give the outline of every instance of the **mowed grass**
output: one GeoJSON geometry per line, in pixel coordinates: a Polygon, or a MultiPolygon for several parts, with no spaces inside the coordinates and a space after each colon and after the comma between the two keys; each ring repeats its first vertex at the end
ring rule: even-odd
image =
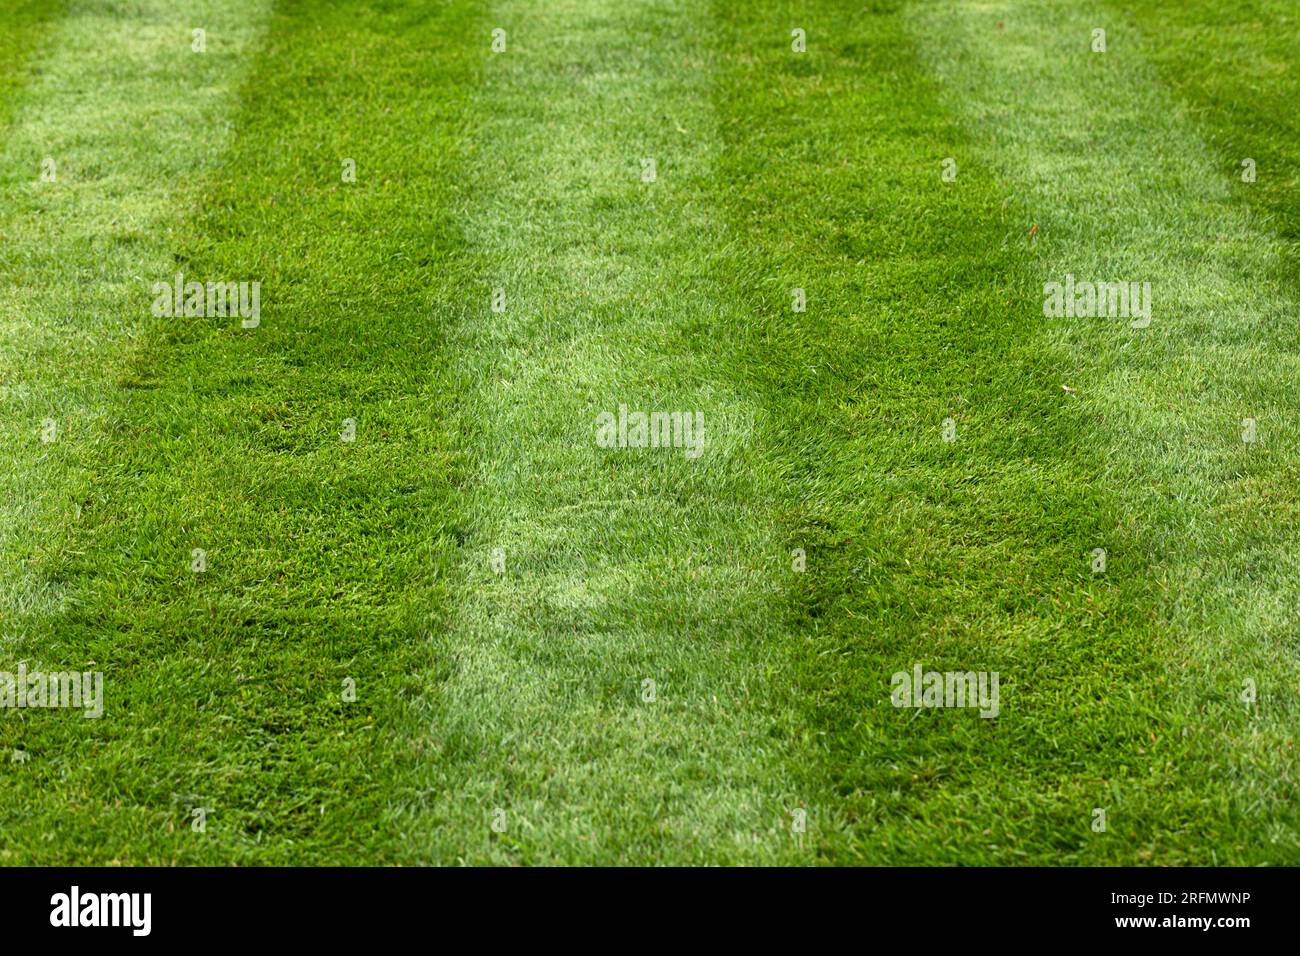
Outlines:
{"type": "Polygon", "coordinates": [[[1097,421],[1090,438],[1107,463],[1103,481],[1117,501],[1124,524],[1141,532],[1141,551],[1113,554],[1112,569],[1139,558],[1135,573],[1153,589],[1155,618],[1143,639],[1147,655],[1164,667],[1158,684],[1135,687],[1148,738],[1133,755],[1131,786],[1119,781],[1115,803],[1143,845],[1137,858],[1159,862],[1294,860],[1294,812],[1283,795],[1293,786],[1296,671],[1293,609],[1281,593],[1293,575],[1294,446],[1283,437],[1297,419],[1287,384],[1295,375],[1294,338],[1285,325],[1292,291],[1275,279],[1288,244],[1253,216],[1232,168],[1224,169],[1140,53],[1143,35],[1105,12],[1046,3],[1029,11],[1000,7],[988,11],[1003,28],[952,4],[927,7],[914,21],[941,79],[966,92],[965,106],[997,142],[1000,173],[1017,176],[1018,197],[1040,225],[1040,281],[1072,274],[1151,280],[1156,291],[1155,335],[1126,341],[1135,331],[1106,322],[1044,321],[1050,340],[1089,360],[1075,394],[1097,421]],[[1251,444],[1241,438],[1245,418],[1278,428],[1251,444]],[[1091,53],[1087,40],[1097,26],[1109,27],[1107,53],[1091,53]],[[1262,704],[1252,708],[1240,700],[1247,679],[1257,688],[1262,704]],[[1013,93],[1033,105],[1010,107],[1013,93]],[[985,41],[990,26],[1003,40],[985,41]]]}
{"type": "Polygon", "coordinates": [[[475,463],[466,488],[467,538],[461,543],[455,620],[438,653],[452,668],[436,699],[428,788],[410,812],[437,857],[516,862],[788,862],[808,858],[788,829],[800,797],[785,785],[780,756],[790,741],[772,731],[784,688],[769,688],[783,651],[770,632],[782,552],[765,505],[773,478],[763,448],[752,446],[756,401],[746,383],[729,376],[710,340],[726,340],[745,319],[730,284],[709,271],[711,251],[729,237],[709,201],[720,144],[709,94],[713,51],[702,28],[708,13],[676,3],[499,3],[487,20],[507,32],[507,51],[489,60],[470,112],[479,119],[468,163],[473,198],[462,214],[475,280],[459,292],[470,306],[448,340],[463,375],[454,414],[475,463]],[[596,417],[620,407],[704,415],[704,454],[693,460],[687,448],[603,449],[596,445],[596,417]],[[494,834],[485,824],[499,808],[506,832],[494,834]],[[505,295],[501,312],[490,311],[494,288],[505,295]],[[490,567],[495,548],[504,555],[504,574],[490,567]],[[655,162],[653,181],[642,178],[646,160],[655,162]]]}
{"type": "Polygon", "coordinates": [[[1130,20],[1107,4],[1020,4],[565,2],[263,4],[206,8],[209,54],[190,53],[190,22],[151,5],[70,4],[27,70],[3,84],[2,263],[7,486],[0,665],[104,670],[107,715],[8,711],[0,722],[0,863],[1204,863],[1296,863],[1294,610],[1295,347],[1294,119],[1279,116],[1294,92],[1284,3],[1239,3],[1221,24],[1210,4],[1152,4],[1130,20]],[[1154,322],[1043,317],[1041,285],[1066,274],[1153,282],[1154,322]],[[924,668],[1000,672],[1000,714],[891,707],[890,674],[924,668]],[[152,318],[150,285],[175,276],[262,283],[261,326],[229,318],[152,318]],[[619,408],[703,412],[706,450],[598,448],[595,416],[619,408]],[[35,181],[44,154],[69,157],[58,183],[35,181]],[[1239,151],[1259,160],[1259,182],[1241,184],[1239,151]],[[35,437],[46,414],[62,423],[53,445],[35,437]],[[1241,442],[1242,418],[1258,418],[1259,441],[1241,442]],[[1108,52],[1088,50],[1096,26],[1108,28],[1108,52]]]}
{"type": "Polygon", "coordinates": [[[106,673],[109,718],[68,724],[30,713],[5,723],[6,744],[24,749],[20,798],[7,799],[9,858],[58,862],[388,862],[410,853],[386,821],[405,764],[416,760],[433,667],[426,635],[436,627],[441,540],[455,537],[456,510],[443,501],[460,465],[439,431],[439,407],[451,391],[440,376],[437,304],[452,229],[445,213],[458,114],[444,91],[472,89],[472,55],[439,47],[464,24],[400,7],[381,15],[357,4],[325,14],[287,5],[262,22],[258,60],[279,82],[245,81],[230,114],[190,132],[202,136],[237,126],[194,208],[176,208],[169,254],[150,261],[123,293],[140,341],[108,379],[95,464],[68,494],[80,520],[67,534],[33,543],[35,562],[66,597],[56,611],[24,622],[15,656],[39,653],[41,661],[91,661],[106,673]],[[243,330],[239,319],[152,320],[152,283],[179,273],[203,280],[261,280],[261,326],[243,330]],[[356,160],[357,183],[343,183],[342,160],[356,160]],[[341,441],[345,417],[357,421],[355,443],[341,441]],[[206,572],[190,570],[194,548],[206,551],[206,572]],[[356,681],[356,704],[344,707],[344,680],[356,681]],[[206,832],[193,832],[196,809],[205,814],[206,832]]]}
{"type": "Polygon", "coordinates": [[[4,72],[0,74],[0,121],[7,123],[11,118],[13,106],[18,94],[32,79],[31,67],[34,55],[38,53],[51,27],[57,23],[63,11],[63,4],[47,3],[40,0],[16,0],[6,5],[4,22],[0,25],[0,62],[7,64],[4,72]]]}

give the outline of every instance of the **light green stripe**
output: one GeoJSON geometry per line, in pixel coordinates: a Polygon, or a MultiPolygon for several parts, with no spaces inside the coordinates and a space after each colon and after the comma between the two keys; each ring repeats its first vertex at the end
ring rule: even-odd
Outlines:
{"type": "Polygon", "coordinates": [[[449,766],[447,789],[456,802],[438,809],[461,825],[433,833],[431,840],[457,840],[465,858],[551,862],[801,860],[784,810],[791,804],[761,709],[774,576],[783,556],[762,515],[764,462],[752,447],[756,405],[681,342],[686,329],[742,320],[701,269],[726,239],[706,199],[719,143],[711,104],[707,15],[675,3],[571,0],[557,4],[499,3],[491,21],[507,31],[508,52],[490,58],[481,99],[476,200],[468,211],[467,236],[481,254],[480,279],[460,345],[472,391],[460,402],[468,433],[477,435],[468,586],[448,648],[457,665],[435,725],[445,753],[464,757],[449,766]],[[706,448],[692,461],[679,449],[600,449],[596,443],[596,417],[621,405],[644,410],[704,412],[706,448]],[[498,805],[510,815],[509,831],[498,838],[483,824],[498,805]],[[492,548],[504,548],[508,571],[495,577],[488,563],[492,548]],[[488,311],[494,286],[507,290],[505,314],[488,311]],[[656,182],[641,182],[642,159],[656,159],[656,182]],[[656,681],[656,702],[642,701],[644,680],[656,681]]]}
{"type": "Polygon", "coordinates": [[[193,4],[189,16],[163,0],[127,3],[73,2],[39,62],[38,78],[18,103],[0,164],[0,375],[0,635],[9,635],[24,615],[52,609],[62,600],[60,593],[37,586],[28,561],[31,541],[50,537],[53,525],[78,519],[78,505],[59,496],[69,476],[87,464],[107,423],[103,399],[149,305],[149,283],[172,271],[173,230],[184,222],[194,183],[221,158],[231,133],[227,122],[251,46],[267,19],[269,0],[193,4]],[[39,434],[46,418],[57,422],[58,441],[44,445],[39,434]],[[192,51],[194,27],[206,30],[206,53],[192,51]],[[41,181],[42,162],[52,159],[55,181],[41,181]]]}

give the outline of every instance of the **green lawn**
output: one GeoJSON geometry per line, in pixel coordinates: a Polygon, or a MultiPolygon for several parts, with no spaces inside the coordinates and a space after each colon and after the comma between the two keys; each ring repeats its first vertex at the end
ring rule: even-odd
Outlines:
{"type": "Polygon", "coordinates": [[[0,1],[0,672],[102,671],[105,714],[0,708],[0,864],[1300,864],[1295,736],[1300,715],[1300,355],[1294,317],[1300,294],[1300,13],[1286,0],[1099,2],[848,2],[203,0],[179,12],[165,0],[0,1]],[[893,707],[891,675],[923,670],[998,673],[999,709],[893,707]],[[153,287],[176,278],[260,282],[260,324],[227,315],[155,316],[153,287]],[[1149,281],[1152,320],[1044,315],[1045,282],[1149,281]],[[597,416],[619,410],[699,413],[704,449],[601,447],[597,416]]]}

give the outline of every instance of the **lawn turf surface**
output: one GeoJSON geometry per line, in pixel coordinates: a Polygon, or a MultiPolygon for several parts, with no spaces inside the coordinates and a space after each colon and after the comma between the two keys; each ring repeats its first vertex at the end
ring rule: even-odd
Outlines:
{"type": "Polygon", "coordinates": [[[0,82],[0,408],[4,409],[0,669],[102,669],[106,715],[10,710],[0,716],[0,863],[894,863],[1295,864],[1296,582],[1296,303],[1295,12],[1285,3],[1024,4],[564,2],[206,3],[177,14],[164,3],[73,2],[50,14],[6,0],[0,50],[20,50],[0,82]],[[922,667],[1001,674],[1000,714],[891,707],[890,675],[922,667]],[[1152,282],[1154,321],[1044,317],[1041,288],[1065,277],[1152,282]],[[619,408],[703,412],[705,451],[598,448],[595,416],[619,408]],[[262,321],[151,316],[153,282],[260,280],[262,321]],[[192,27],[206,27],[208,52],[190,51],[192,27]]]}

